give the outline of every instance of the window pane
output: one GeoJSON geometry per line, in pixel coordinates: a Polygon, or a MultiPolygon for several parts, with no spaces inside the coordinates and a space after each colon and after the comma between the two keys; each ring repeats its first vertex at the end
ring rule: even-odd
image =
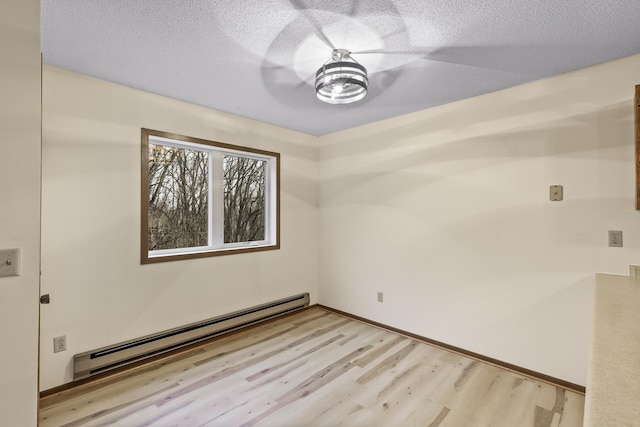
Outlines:
{"type": "Polygon", "coordinates": [[[265,214],[266,210],[265,195],[265,177],[266,161],[236,156],[225,155],[223,160],[224,180],[224,243],[232,243],[265,240],[265,214]]]}
{"type": "Polygon", "coordinates": [[[195,150],[171,147],[149,143],[149,201],[148,220],[149,250],[171,249],[204,246],[208,245],[208,153],[195,150]]]}

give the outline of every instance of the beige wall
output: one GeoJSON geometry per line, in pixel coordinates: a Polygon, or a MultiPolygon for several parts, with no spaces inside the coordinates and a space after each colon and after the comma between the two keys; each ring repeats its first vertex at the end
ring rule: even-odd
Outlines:
{"type": "Polygon", "coordinates": [[[0,249],[22,248],[21,276],[0,278],[0,403],[0,424],[8,426],[28,426],[36,424],[37,404],[39,266],[40,260],[40,153],[41,149],[40,128],[41,117],[40,102],[40,2],[36,0],[12,0],[0,2],[0,150],[0,249]]]}
{"type": "Polygon", "coordinates": [[[72,354],[111,344],[299,293],[309,291],[314,304],[317,296],[317,141],[314,137],[79,75],[45,65],[43,79],[43,170],[42,289],[52,295],[52,303],[42,309],[41,389],[46,390],[72,380],[72,354]],[[273,151],[281,152],[281,250],[145,265],[140,265],[140,131],[142,127],[273,151]],[[52,353],[52,337],[67,335],[68,351],[52,353]]]}
{"type": "Polygon", "coordinates": [[[634,163],[633,104],[634,85],[640,83],[640,55],[323,137],[320,141],[320,303],[543,373],[584,385],[590,334],[594,271],[626,274],[629,264],[640,264],[640,214],[634,210],[634,163]],[[623,230],[625,248],[607,248],[607,230],[623,230]],[[564,185],[564,202],[549,202],[549,185],[564,185]],[[376,303],[376,291],[384,292],[385,303],[376,303]]]}

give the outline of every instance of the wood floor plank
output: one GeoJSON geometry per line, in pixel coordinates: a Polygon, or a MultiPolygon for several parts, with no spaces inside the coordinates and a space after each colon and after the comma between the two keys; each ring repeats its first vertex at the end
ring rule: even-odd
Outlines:
{"type": "Polygon", "coordinates": [[[417,347],[421,344],[416,341],[410,341],[399,350],[390,356],[386,358],[377,364],[371,369],[369,370],[359,378],[357,380],[359,383],[364,384],[371,381],[377,377],[382,375],[395,367],[417,347]]]}
{"type": "Polygon", "coordinates": [[[178,384],[173,381],[163,381],[151,382],[143,384],[136,380],[133,385],[136,391],[136,395],[132,397],[126,393],[126,387],[113,387],[109,389],[95,390],[77,398],[58,403],[56,405],[43,407],[40,412],[41,419],[53,425],[68,424],[67,420],[69,416],[81,421],[69,425],[83,425],[95,418],[105,418],[116,412],[126,410],[130,407],[138,408],[150,405],[153,397],[178,388],[178,384]]]}
{"type": "Polygon", "coordinates": [[[583,396],[446,350],[315,307],[214,341],[172,357],[113,377],[41,399],[40,426],[181,426],[272,426],[276,427],[321,426],[520,427],[576,427],[582,425],[583,396]]]}
{"type": "Polygon", "coordinates": [[[283,361],[274,365],[272,364],[245,378],[247,381],[251,382],[261,378],[266,375],[293,363],[310,355],[345,337],[343,334],[338,334],[323,341],[312,348],[305,351],[300,354],[296,354],[294,357],[290,357],[283,361]]]}
{"type": "Polygon", "coordinates": [[[368,382],[367,386],[375,392],[373,401],[369,400],[365,401],[366,406],[376,408],[375,414],[369,421],[369,425],[389,425],[399,420],[407,420],[408,425],[427,425],[434,422],[442,412],[444,407],[431,399],[431,392],[435,384],[447,377],[446,369],[452,369],[451,365],[440,363],[437,359],[439,352],[428,346],[419,346],[408,356],[394,367],[389,375],[380,377],[373,381],[368,382]],[[439,365],[445,369],[440,370],[439,365]]]}
{"type": "MultiPolygon", "coordinates": [[[[326,393],[321,397],[313,402],[309,408],[307,414],[310,425],[339,425],[350,420],[351,424],[344,425],[361,425],[364,420],[370,417],[371,412],[357,401],[354,397],[364,392],[364,386],[354,381],[342,381],[340,385],[331,393],[326,393]]],[[[292,405],[291,410],[293,411],[301,409],[298,406],[292,405]]]]}
{"type": "Polygon", "coordinates": [[[584,396],[582,396],[572,392],[566,392],[564,411],[559,423],[559,427],[575,426],[582,425],[584,412],[585,402],[584,396]]]}
{"type": "Polygon", "coordinates": [[[243,426],[252,426],[273,413],[286,407],[292,403],[310,395],[334,380],[347,371],[355,366],[352,361],[361,354],[369,350],[371,346],[358,348],[340,359],[309,377],[304,379],[289,391],[283,395],[276,398],[277,404],[243,424],[243,426]]]}

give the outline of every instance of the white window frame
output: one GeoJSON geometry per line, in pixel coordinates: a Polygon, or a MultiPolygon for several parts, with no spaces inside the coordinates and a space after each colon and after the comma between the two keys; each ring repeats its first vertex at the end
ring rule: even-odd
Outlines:
{"type": "Polygon", "coordinates": [[[150,263],[257,251],[279,249],[279,181],[280,157],[279,153],[238,146],[147,129],[142,129],[142,183],[141,260],[143,264],[150,263]],[[148,245],[149,234],[148,223],[149,183],[148,170],[150,144],[208,152],[208,246],[155,250],[149,250],[148,245]],[[223,166],[223,159],[225,155],[238,156],[265,162],[265,239],[258,241],[224,243],[223,166]]]}

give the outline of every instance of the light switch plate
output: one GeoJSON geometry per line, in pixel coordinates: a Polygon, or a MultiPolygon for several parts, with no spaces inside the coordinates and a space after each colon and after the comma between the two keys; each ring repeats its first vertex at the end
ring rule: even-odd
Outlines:
{"type": "Polygon", "coordinates": [[[563,186],[561,185],[551,185],[550,188],[550,200],[553,201],[562,201],[563,199],[563,186]]]}
{"type": "Polygon", "coordinates": [[[2,249],[0,252],[0,277],[15,276],[20,276],[20,249],[2,249]]]}

